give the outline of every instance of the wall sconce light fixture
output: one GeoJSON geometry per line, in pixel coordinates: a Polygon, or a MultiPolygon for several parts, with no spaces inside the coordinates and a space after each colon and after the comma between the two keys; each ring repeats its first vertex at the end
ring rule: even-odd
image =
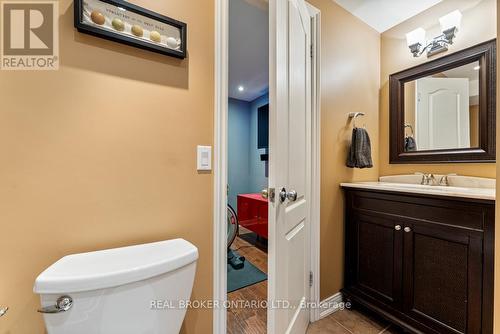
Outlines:
{"type": "Polygon", "coordinates": [[[461,24],[462,15],[459,9],[439,18],[442,34],[434,38],[429,42],[426,41],[426,32],[423,28],[419,28],[406,34],[408,46],[414,57],[420,57],[426,50],[428,58],[434,55],[448,50],[448,45],[453,44],[453,40],[456,36],[461,24]]]}

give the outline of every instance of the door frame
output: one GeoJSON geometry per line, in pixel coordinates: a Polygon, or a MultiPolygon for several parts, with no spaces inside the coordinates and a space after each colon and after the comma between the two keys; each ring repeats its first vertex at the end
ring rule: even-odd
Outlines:
{"type": "MultiPolygon", "coordinates": [[[[214,151],[213,172],[214,176],[213,211],[213,299],[214,303],[213,314],[213,333],[227,333],[227,310],[225,306],[227,301],[227,258],[226,239],[227,229],[225,225],[220,223],[226,221],[227,189],[227,182],[228,96],[228,50],[229,0],[215,0],[215,56],[214,77],[215,81],[214,114],[214,151]]],[[[311,253],[310,266],[313,279],[310,294],[312,307],[310,311],[311,322],[320,320],[320,213],[321,119],[320,109],[321,105],[320,46],[321,15],[319,10],[307,3],[311,17],[312,35],[312,77],[311,81],[312,99],[312,143],[311,218],[311,253]]],[[[276,18],[271,16],[274,11],[270,10],[270,53],[274,55],[274,40],[271,30],[272,23],[276,22],[276,18]]],[[[277,96],[272,96],[276,89],[270,88],[269,101],[275,101],[277,96]]],[[[275,64],[270,60],[269,66],[270,72],[275,71],[275,64]]],[[[270,244],[268,258],[274,256],[273,248],[270,244]]],[[[270,9],[273,3],[279,0],[270,0],[270,9]]],[[[273,326],[268,323],[268,328],[273,326]]]]}

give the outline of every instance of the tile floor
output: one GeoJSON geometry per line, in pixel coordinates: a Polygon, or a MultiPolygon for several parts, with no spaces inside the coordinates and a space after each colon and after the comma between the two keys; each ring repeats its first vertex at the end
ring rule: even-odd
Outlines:
{"type": "Polygon", "coordinates": [[[403,334],[401,330],[381,319],[356,310],[340,310],[321,320],[310,325],[307,334],[386,334],[403,334]]]}

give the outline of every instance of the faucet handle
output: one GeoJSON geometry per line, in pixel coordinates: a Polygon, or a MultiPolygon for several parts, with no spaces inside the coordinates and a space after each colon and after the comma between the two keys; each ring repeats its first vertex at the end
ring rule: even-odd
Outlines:
{"type": "Polygon", "coordinates": [[[454,176],[457,174],[447,174],[449,175],[445,175],[441,176],[440,180],[439,181],[439,185],[444,186],[449,186],[449,183],[448,176],[454,176]]]}

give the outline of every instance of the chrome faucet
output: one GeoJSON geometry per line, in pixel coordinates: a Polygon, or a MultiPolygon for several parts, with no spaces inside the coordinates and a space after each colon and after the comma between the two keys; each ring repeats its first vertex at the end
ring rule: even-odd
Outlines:
{"type": "Polygon", "coordinates": [[[424,185],[429,185],[433,186],[434,185],[438,185],[438,183],[434,175],[432,174],[424,174],[426,173],[422,174],[422,179],[421,184],[424,185]]]}
{"type": "Polygon", "coordinates": [[[440,186],[448,186],[450,185],[449,180],[449,176],[455,176],[458,174],[451,174],[443,175],[439,178],[438,182],[434,174],[432,174],[418,173],[419,175],[421,174],[422,176],[421,184],[423,185],[440,186]]]}

